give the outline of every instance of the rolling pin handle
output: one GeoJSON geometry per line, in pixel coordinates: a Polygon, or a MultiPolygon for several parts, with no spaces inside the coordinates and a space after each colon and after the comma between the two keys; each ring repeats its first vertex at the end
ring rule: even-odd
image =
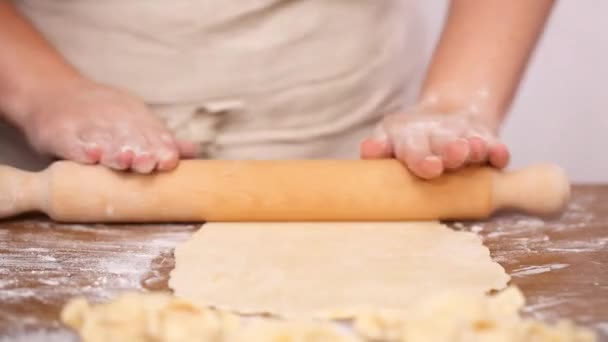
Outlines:
{"type": "Polygon", "coordinates": [[[12,167],[0,165],[0,219],[7,218],[24,213],[43,210],[45,201],[47,197],[46,184],[43,177],[37,173],[23,171],[12,167]]]}
{"type": "Polygon", "coordinates": [[[493,195],[492,202],[495,210],[506,209],[514,209],[537,215],[552,215],[560,212],[566,205],[570,197],[570,184],[566,174],[559,166],[548,164],[541,164],[528,167],[518,171],[501,173],[497,173],[494,178],[493,185],[493,195]]]}

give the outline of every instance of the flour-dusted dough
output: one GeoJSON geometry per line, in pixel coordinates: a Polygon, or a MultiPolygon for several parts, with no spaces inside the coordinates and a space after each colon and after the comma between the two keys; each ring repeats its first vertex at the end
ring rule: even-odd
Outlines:
{"type": "Polygon", "coordinates": [[[76,330],[83,342],[145,342],[149,341],[168,342],[223,341],[225,335],[235,330],[239,323],[239,317],[226,313],[220,313],[204,308],[197,307],[186,301],[174,297],[165,293],[126,293],[107,303],[91,305],[83,298],[72,299],[61,312],[61,319],[63,323],[76,330]]]}
{"type": "Polygon", "coordinates": [[[91,305],[85,299],[76,299],[69,302],[62,312],[62,322],[77,330],[83,342],[192,342],[196,341],[217,342],[368,342],[376,341],[395,342],[450,342],[473,341],[502,342],[582,342],[595,341],[595,334],[565,321],[553,327],[533,320],[522,319],[519,313],[524,304],[523,295],[515,288],[510,288],[495,296],[458,292],[418,299],[410,312],[393,313],[373,312],[359,313],[353,320],[353,329],[345,329],[345,325],[319,320],[287,321],[254,317],[241,319],[229,313],[199,307],[166,294],[151,294],[129,293],[121,295],[108,303],[91,305]]]}
{"type": "Polygon", "coordinates": [[[575,326],[569,321],[562,321],[553,326],[534,320],[521,318],[520,312],[525,303],[525,298],[518,288],[511,287],[494,296],[480,295],[469,291],[448,293],[419,299],[409,311],[398,313],[389,313],[377,311],[368,313],[359,313],[353,321],[353,330],[366,341],[432,342],[471,341],[506,342],[517,342],[532,341],[536,342],[555,341],[572,342],[595,341],[595,335],[589,330],[575,326]]]}
{"type": "Polygon", "coordinates": [[[287,322],[271,319],[256,318],[242,319],[233,314],[196,306],[188,302],[165,293],[125,293],[107,303],[92,305],[83,298],[72,299],[62,310],[61,317],[63,323],[77,331],[83,342],[233,342],[363,342],[360,338],[350,331],[330,322],[310,321],[301,321],[287,322]]]}
{"type": "Polygon", "coordinates": [[[232,310],[242,313],[272,313],[285,317],[340,316],[349,317],[362,310],[377,308],[400,310],[407,308],[414,300],[449,291],[465,290],[480,294],[505,287],[509,278],[500,265],[492,261],[488,249],[482,245],[480,238],[474,234],[454,231],[436,222],[405,223],[395,222],[353,223],[213,223],[204,225],[191,239],[176,249],[176,269],[171,273],[170,285],[178,296],[200,305],[232,310]]]}

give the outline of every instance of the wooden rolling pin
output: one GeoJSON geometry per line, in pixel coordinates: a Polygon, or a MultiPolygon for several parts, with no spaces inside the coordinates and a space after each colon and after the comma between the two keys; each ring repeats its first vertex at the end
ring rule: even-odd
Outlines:
{"type": "Polygon", "coordinates": [[[7,167],[0,167],[0,217],[8,217],[25,212],[38,211],[48,214],[54,220],[68,222],[185,222],[208,221],[327,221],[474,219],[486,218],[498,209],[510,208],[536,214],[549,214],[558,212],[568,199],[570,186],[564,173],[554,165],[537,165],[510,174],[483,167],[476,167],[445,175],[436,180],[426,181],[413,176],[396,160],[381,160],[233,161],[199,160],[182,162],[175,171],[150,175],[140,175],[111,171],[101,166],[86,166],[64,161],[55,163],[41,173],[30,173],[7,167]]]}

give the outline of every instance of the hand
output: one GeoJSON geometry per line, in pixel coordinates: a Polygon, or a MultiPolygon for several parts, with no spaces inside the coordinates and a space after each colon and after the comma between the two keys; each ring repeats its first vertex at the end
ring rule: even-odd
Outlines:
{"type": "Polygon", "coordinates": [[[385,158],[394,157],[403,163],[416,175],[425,179],[430,179],[440,176],[445,170],[455,170],[471,164],[489,164],[497,168],[503,168],[507,166],[510,157],[507,147],[498,140],[496,125],[484,121],[481,117],[466,113],[443,114],[427,110],[418,109],[408,113],[403,113],[386,116],[377,128],[375,136],[364,141],[361,146],[361,154],[364,159],[385,158]]]}
{"type": "Polygon", "coordinates": [[[47,86],[41,91],[32,92],[21,109],[22,115],[15,115],[17,125],[23,130],[32,146],[42,153],[87,164],[101,164],[116,170],[131,170],[141,173],[170,170],[176,167],[180,157],[194,157],[197,151],[194,144],[176,141],[163,123],[150,112],[142,101],[124,92],[85,80],[73,80],[59,85],[47,86]]]}

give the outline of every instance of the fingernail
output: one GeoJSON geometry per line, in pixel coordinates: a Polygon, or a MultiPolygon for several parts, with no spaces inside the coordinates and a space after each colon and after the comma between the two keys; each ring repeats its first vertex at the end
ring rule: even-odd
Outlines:
{"type": "Polygon", "coordinates": [[[132,166],[132,169],[138,172],[143,173],[147,173],[151,172],[154,168],[155,166],[155,162],[150,153],[146,152],[142,152],[142,153],[137,154],[134,159],[132,166]]]}
{"type": "Polygon", "coordinates": [[[439,157],[435,156],[428,156],[424,158],[424,161],[427,162],[432,163],[436,163],[441,162],[441,159],[439,157]]]}
{"type": "Polygon", "coordinates": [[[154,170],[155,164],[153,161],[145,161],[147,162],[140,163],[135,165],[135,171],[142,173],[146,173],[146,174],[151,172],[154,170]]]}
{"type": "Polygon", "coordinates": [[[426,164],[427,165],[423,166],[426,174],[426,178],[431,179],[437,177],[439,177],[443,172],[443,164],[441,160],[441,159],[436,156],[430,156],[425,158],[424,157],[423,163],[422,165],[426,164]]]}
{"type": "Polygon", "coordinates": [[[170,160],[174,158],[175,157],[175,153],[172,151],[168,149],[161,149],[158,153],[157,155],[159,160],[164,161],[170,160]]]}
{"type": "Polygon", "coordinates": [[[85,153],[85,157],[89,163],[97,163],[101,157],[102,152],[100,147],[97,144],[93,143],[86,143],[82,145],[85,153]]]}

